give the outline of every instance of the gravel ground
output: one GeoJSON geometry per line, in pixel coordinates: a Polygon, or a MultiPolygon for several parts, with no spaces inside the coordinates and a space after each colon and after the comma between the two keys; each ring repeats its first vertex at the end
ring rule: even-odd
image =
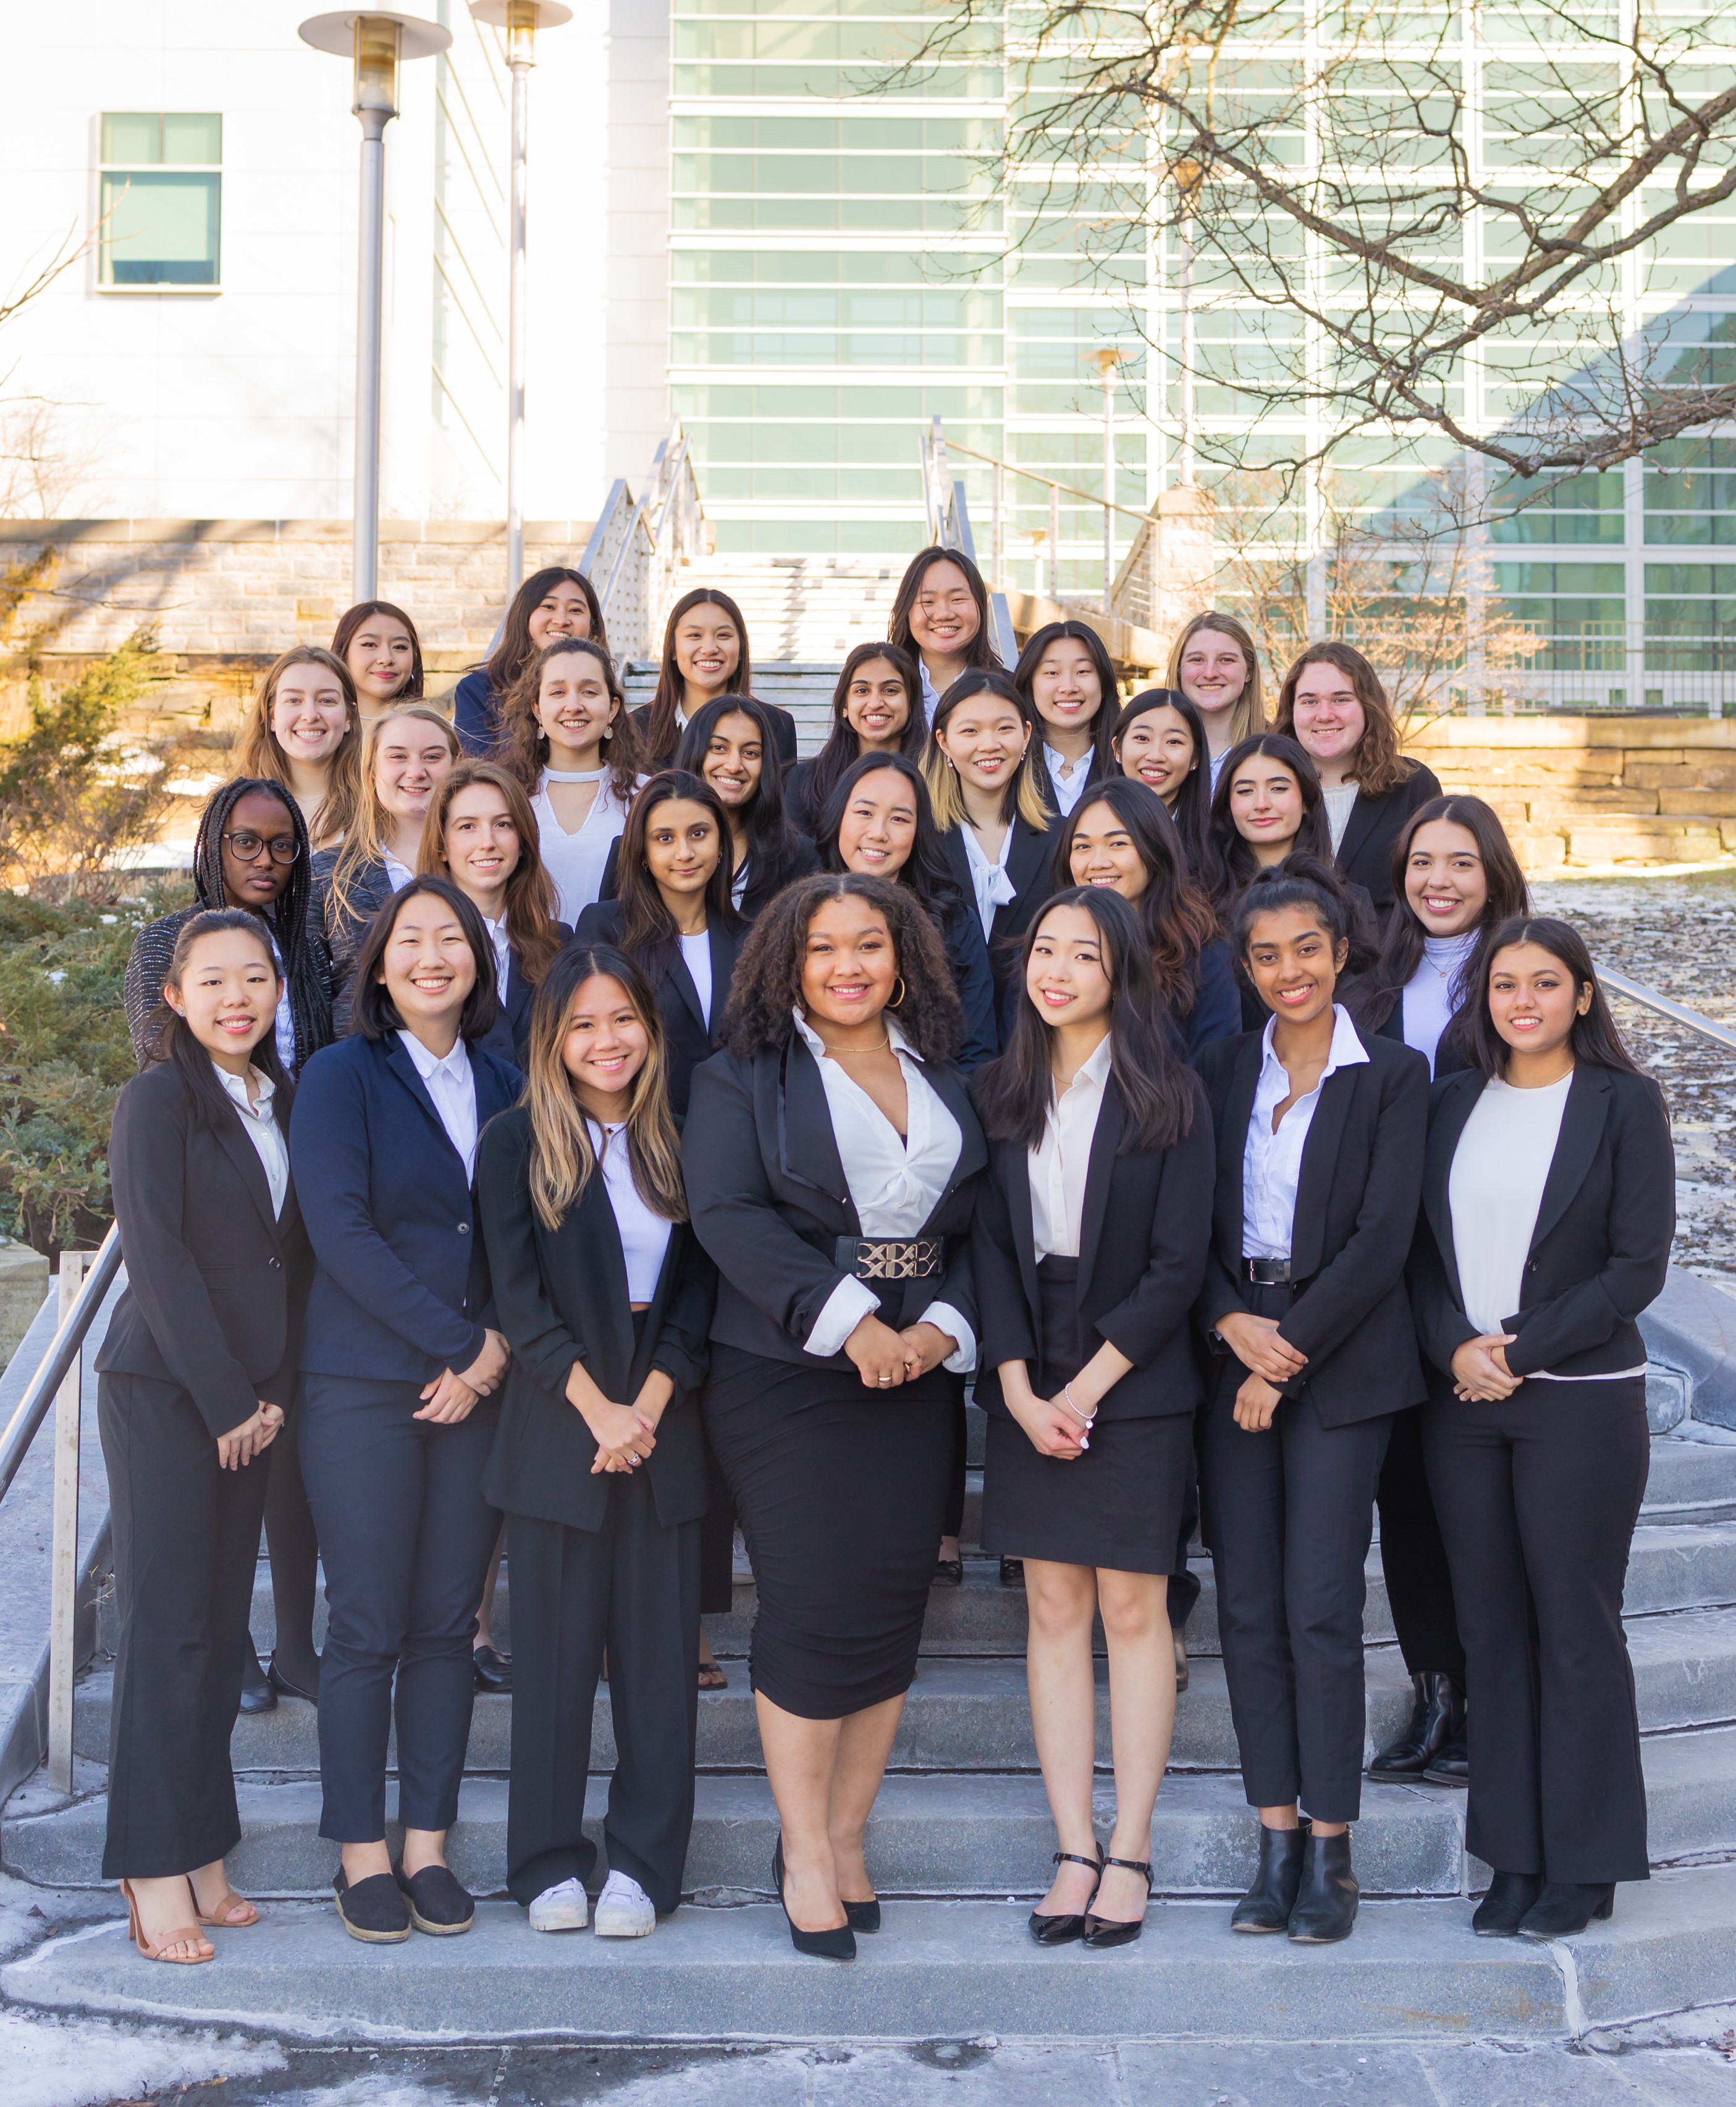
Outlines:
{"type": "MultiPolygon", "coordinates": [[[[1736,874],[1722,871],[1684,878],[1617,878],[1539,884],[1533,889],[1537,908],[1570,920],[1586,936],[1594,957],[1662,994],[1720,1022],[1736,1025],[1736,874]]],[[[1736,1054],[1639,1005],[1617,999],[1613,1006],[1634,1055],[1657,1077],[1669,1099],[1678,1154],[1678,1221],[1675,1260],[1697,1273],[1736,1284],[1736,1054]]]]}

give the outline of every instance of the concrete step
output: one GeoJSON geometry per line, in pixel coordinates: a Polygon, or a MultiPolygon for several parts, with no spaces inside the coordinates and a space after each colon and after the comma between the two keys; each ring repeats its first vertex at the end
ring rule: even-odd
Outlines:
{"type": "Polygon", "coordinates": [[[682,1910],[641,1942],[536,1936],[512,1903],[483,1903],[469,1936],[362,1948],[348,1939],[329,1904],[277,1904],[256,1929],[216,1934],[217,1962],[193,1969],[145,1968],[126,1945],[121,1923],[50,1941],[0,1972],[6,1997],[34,2007],[250,2025],[327,2042],[412,2037],[499,2039],[528,2034],[596,2039],[916,2039],[972,2034],[1100,2040],[1194,2035],[1257,2041],[1549,2037],[1725,1998],[1736,1973],[1736,1870],[1684,1869],[1621,1890],[1614,1920],[1554,1947],[1475,1939],[1466,1901],[1370,1903],[1347,1943],[1327,1950],[1230,1935],[1222,1903],[1154,1904],[1140,1941],[1109,1954],[1037,1948],[1026,1934],[1023,1903],[893,1902],[852,1965],[821,1965],[794,1953],[780,1914],[771,1906],[682,1910]]]}
{"type": "Polygon", "coordinates": [[[1736,1442],[1671,1436],[1653,1440],[1642,1521],[1651,1523],[1698,1523],[1736,1520],[1736,1442]]]}
{"type": "MultiPolygon", "coordinates": [[[[753,693],[759,700],[789,709],[795,721],[799,754],[806,756],[818,751],[831,729],[831,702],[843,654],[825,662],[760,660],[756,650],[753,669],[753,693]]],[[[632,661],[623,668],[623,684],[630,706],[649,701],[657,683],[658,667],[632,661]]]]}

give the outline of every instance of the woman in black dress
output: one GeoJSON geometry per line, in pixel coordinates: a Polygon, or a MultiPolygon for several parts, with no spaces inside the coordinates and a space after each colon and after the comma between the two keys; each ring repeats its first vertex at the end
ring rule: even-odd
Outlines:
{"type": "Polygon", "coordinates": [[[989,1413],[982,1537],[986,1550],[1022,1559],[1030,1617],[1027,1660],[1034,1732],[1059,1844],[1057,1877],[1029,1925],[1040,1944],[1118,1945],[1139,1936],[1150,1885],[1150,1822],[1173,1728],[1176,1679],[1167,1606],[1167,1579],[1191,1472],[1194,1417],[1201,1392],[1189,1319],[1203,1274],[1212,1207],[1213,1143],[1204,1094],[1167,1028],[1136,910],[1111,889],[1082,886],[1059,894],[1041,910],[1024,947],[1023,999],[1007,1050],[972,1087],[991,1148],[991,1170],[974,1224],[972,1248],[983,1332],[978,1398],[989,1413]],[[1105,1858],[1094,1832],[1093,1620],[1100,1611],[1107,1642],[1116,1790],[1115,1825],[1105,1858]]]}
{"type": "Polygon", "coordinates": [[[762,1749],[783,1831],[773,1869],[798,1951],[852,1958],[855,1930],[878,1929],[879,1909],[863,1857],[863,1835],[915,1671],[952,1458],[953,1381],[974,1363],[975,1315],[965,1242],[987,1149],[951,1053],[961,1030],[958,1002],[933,925],[905,888],[849,874],[809,878],[787,890],[755,926],[736,971],[726,1051],[695,1075],[683,1152],[693,1226],[721,1274],[704,1422],[742,1516],[760,1592],[751,1666],[762,1749]]]}

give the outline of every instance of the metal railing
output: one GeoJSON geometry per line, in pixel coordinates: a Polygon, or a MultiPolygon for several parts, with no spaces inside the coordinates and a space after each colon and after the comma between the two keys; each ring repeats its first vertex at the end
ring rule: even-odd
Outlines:
{"type": "Polygon", "coordinates": [[[47,1766],[51,1786],[62,1793],[71,1790],[73,1757],[73,1691],[75,1669],[83,1348],[88,1332],[120,1269],[122,1260],[118,1225],[111,1225],[97,1253],[62,1252],[59,1276],[59,1320],[56,1330],[0,1439],[0,1499],[8,1491],[52,1404],[55,1409],[47,1766]]]}
{"type": "Polygon", "coordinates": [[[625,478],[614,481],[578,564],[597,591],[611,647],[618,662],[650,656],[661,648],[658,627],[681,570],[708,551],[705,517],[688,438],[677,422],[659,446],[642,495],[636,501],[625,478]]]}
{"type": "Polygon", "coordinates": [[[1599,961],[1594,963],[1599,980],[1608,990],[1651,1009],[1679,1024],[1710,1039],[1730,1051],[1736,1052],[1736,1030],[1718,1022],[1691,1009],[1677,1003],[1599,961]]]}
{"type": "MultiPolygon", "coordinates": [[[[959,550],[983,571],[975,546],[965,484],[951,476],[942,418],[934,416],[929,431],[918,438],[925,508],[930,544],[959,550]]],[[[989,586],[989,638],[1003,665],[1011,670],[1019,655],[1005,594],[997,588],[1001,564],[998,500],[995,549],[985,575],[989,586]]]]}

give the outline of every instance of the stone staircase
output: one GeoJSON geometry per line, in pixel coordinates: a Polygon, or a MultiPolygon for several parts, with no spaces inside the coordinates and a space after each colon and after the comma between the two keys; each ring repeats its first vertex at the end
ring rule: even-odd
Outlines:
{"type": "MultiPolygon", "coordinates": [[[[1654,1881],[1621,1890],[1615,1921],[1558,1949],[1473,1939],[1467,1900],[1483,1872],[1464,1852],[1462,1797],[1429,1787],[1369,1786],[1356,1840],[1367,1907],[1351,1941],[1325,1953],[1229,1935],[1226,1904],[1252,1871],[1253,1833],[1235,1763],[1210,1575],[1190,1629],[1192,1687],[1180,1700],[1174,1761],[1152,1828],[1157,1895],[1143,1941],[1113,1956],[1039,1952],[1022,1929],[1028,1900],[1043,1891],[1052,1838],[1031,1736],[1023,1669],[1023,1596],[1000,1589],[992,1561],[968,1557],[965,1587],[932,1596],[920,1664],[870,1833],[870,1862],[889,1908],[854,1970],[829,1969],[795,1957],[767,1892],[776,1817],[762,1766],[744,1660],[755,1601],[751,1575],[738,1572],[734,1611],[709,1624],[731,1687],[700,1700],[697,1816],[686,1876],[695,1903],[632,1949],[530,1935],[515,1905],[485,1902],[472,1937],[372,1952],[345,1939],[327,1900],[335,1848],[318,1840],[317,1750],[313,1709],[296,1700],[237,1724],[233,1744],[245,1835],[230,1866],[243,1892],[277,1898],[264,1930],[221,1941],[218,1966],[174,1972],[146,1968],[111,1931],[55,1940],[0,1974],[7,1996],[47,2006],[192,2013],[354,2039],[385,2030],[492,2037],[523,2030],[603,2036],[1234,2035],[1249,2037],[1579,2033],[1599,2024],[1727,1997],[1736,1983],[1736,1443],[1706,1438],[1659,1438],[1628,1579],[1627,1616],[1645,1743],[1654,1881]]],[[[39,1781],[14,1796],[0,1830],[6,1870],[53,1891],[98,1886],[110,1676],[101,1662],[79,1691],[79,1792],[66,1804],[49,1802],[39,1781]]],[[[510,1699],[479,1697],[452,1862],[476,1893],[499,1894],[504,1873],[510,1699]]],[[[1402,1721],[1410,1693],[1392,1633],[1377,1553],[1370,1561],[1367,1664],[1371,1745],[1402,1721]]],[[[591,1814],[598,1835],[613,1748],[606,1684],[600,1692],[591,1814]]],[[[1099,1681],[1099,1754],[1105,1815],[1111,1803],[1106,1695],[1099,1681]]],[[[270,1589],[260,1569],[254,1626],[262,1648],[272,1640],[270,1589]]],[[[510,1636],[510,1571],[502,1576],[496,1627],[510,1636]]],[[[976,1529],[978,1488],[974,1472],[966,1546],[976,1529]]]]}

